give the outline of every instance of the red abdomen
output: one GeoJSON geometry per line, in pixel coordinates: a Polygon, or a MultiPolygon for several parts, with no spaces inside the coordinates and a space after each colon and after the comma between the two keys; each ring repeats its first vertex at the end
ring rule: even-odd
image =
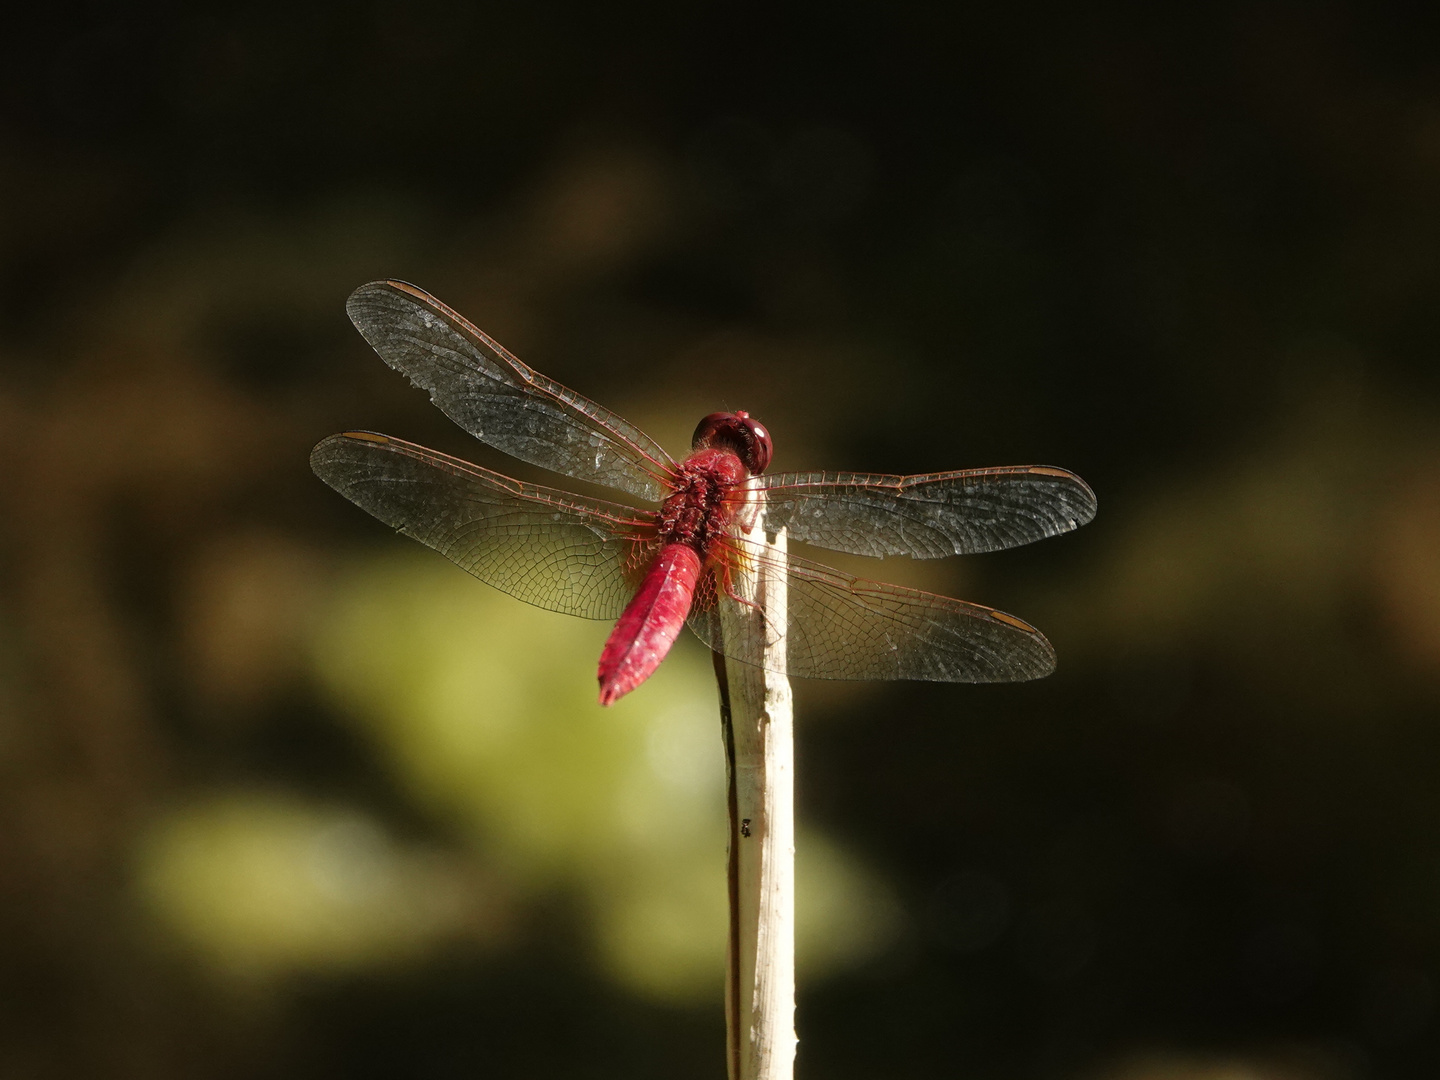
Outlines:
{"type": "Polygon", "coordinates": [[[672,542],[663,547],[647,572],[635,596],[621,615],[604,647],[599,663],[600,703],[608,706],[649,677],[662,661],[684,625],[701,572],[701,559],[695,549],[686,543],[672,542]]]}

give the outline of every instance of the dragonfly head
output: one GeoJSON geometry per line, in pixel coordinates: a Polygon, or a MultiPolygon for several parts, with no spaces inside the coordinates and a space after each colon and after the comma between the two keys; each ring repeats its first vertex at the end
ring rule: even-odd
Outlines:
{"type": "Polygon", "coordinates": [[[773,444],[768,430],[743,410],[734,413],[719,412],[708,415],[698,425],[692,441],[692,450],[715,448],[728,449],[736,453],[751,475],[760,475],[769,466],[773,453],[773,444]]]}

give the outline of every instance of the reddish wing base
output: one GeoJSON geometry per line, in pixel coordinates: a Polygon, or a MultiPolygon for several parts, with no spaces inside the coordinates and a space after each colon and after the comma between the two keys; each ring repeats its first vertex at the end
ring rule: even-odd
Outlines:
{"type": "Polygon", "coordinates": [[[685,624],[702,567],[699,554],[687,544],[671,543],[664,547],[651,566],[634,597],[618,620],[602,652],[599,663],[600,704],[608,706],[635,688],[653,673],[667,654],[685,624]]]}

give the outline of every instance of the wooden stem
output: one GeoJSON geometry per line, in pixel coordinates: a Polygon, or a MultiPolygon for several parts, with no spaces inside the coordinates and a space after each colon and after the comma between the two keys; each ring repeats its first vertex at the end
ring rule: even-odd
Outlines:
{"type": "Polygon", "coordinates": [[[729,1080],[792,1080],[796,1043],[794,1027],[794,830],[792,697],[784,665],[786,606],[784,564],[786,541],[784,532],[766,535],[758,529],[750,541],[765,546],[772,560],[736,573],[731,585],[738,599],[721,599],[722,633],[763,634],[767,642],[765,668],[716,657],[728,770],[730,923],[726,1003],[729,1080]]]}

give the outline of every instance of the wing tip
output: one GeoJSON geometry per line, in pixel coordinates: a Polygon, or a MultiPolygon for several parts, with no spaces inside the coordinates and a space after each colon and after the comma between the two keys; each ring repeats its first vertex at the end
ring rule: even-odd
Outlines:
{"type": "Polygon", "coordinates": [[[391,446],[395,441],[389,437],[375,432],[354,430],[330,435],[323,439],[312,449],[309,460],[313,472],[330,483],[327,477],[328,467],[337,459],[336,455],[340,448],[353,443],[366,443],[374,445],[391,446]]]}
{"type": "Polygon", "coordinates": [[[354,290],[347,298],[345,307],[348,318],[368,341],[369,337],[366,333],[366,326],[371,319],[367,308],[372,300],[379,296],[400,296],[406,300],[427,307],[445,310],[444,305],[419,287],[399,279],[378,279],[362,285],[354,290]]]}
{"type": "Polygon", "coordinates": [[[1029,681],[1046,677],[1053,673],[1057,665],[1057,657],[1053,645],[1039,629],[1017,617],[991,608],[986,613],[990,619],[1020,632],[1028,637],[1031,648],[1021,657],[1017,655],[1014,667],[1007,665],[1006,670],[997,672],[997,678],[993,681],[1006,682],[1029,681]]]}
{"type": "Polygon", "coordinates": [[[1029,472],[1033,475],[1043,476],[1064,482],[1076,490],[1078,497],[1078,505],[1074,507],[1075,514],[1068,528],[1074,529],[1089,523],[1097,514],[1098,502],[1095,492],[1086,481],[1077,474],[1064,468],[1049,466],[1031,466],[1029,472]]]}
{"type": "Polygon", "coordinates": [[[1057,655],[1053,646],[1046,637],[1037,630],[1035,634],[1037,639],[1036,643],[1040,648],[1034,669],[1020,681],[1028,681],[1047,677],[1054,673],[1057,667],[1057,655]]]}
{"type": "Polygon", "coordinates": [[[393,313],[386,311],[376,312],[369,309],[372,298],[383,297],[399,298],[409,307],[422,309],[445,320],[452,331],[474,344],[498,354],[499,359],[513,367],[517,375],[525,381],[532,381],[535,373],[501,345],[452,308],[422,288],[400,279],[378,279],[353,290],[346,302],[347,315],[356,328],[388,365],[408,375],[414,385],[429,389],[435,391],[381,344],[380,328],[391,320],[393,313]]]}
{"type": "Polygon", "coordinates": [[[1044,636],[1036,632],[1035,651],[1023,657],[1016,657],[1002,668],[995,671],[992,678],[985,681],[1001,683],[1013,683],[1033,681],[1048,677],[1057,669],[1057,658],[1053,647],[1044,636]]]}

